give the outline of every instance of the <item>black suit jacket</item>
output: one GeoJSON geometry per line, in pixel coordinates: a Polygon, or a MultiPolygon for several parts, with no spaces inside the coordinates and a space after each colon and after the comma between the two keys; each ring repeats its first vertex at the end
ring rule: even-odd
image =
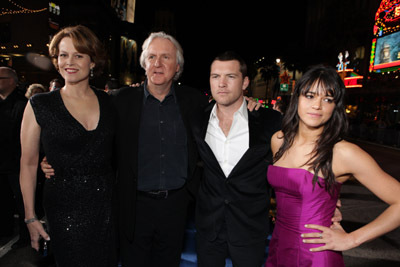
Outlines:
{"type": "Polygon", "coordinates": [[[234,168],[228,177],[226,178],[220,166],[211,149],[205,141],[205,137],[211,110],[212,104],[203,115],[202,123],[194,127],[194,132],[200,155],[204,163],[204,174],[199,189],[196,207],[196,228],[199,234],[211,241],[215,240],[223,224],[226,223],[229,242],[236,245],[245,245],[265,240],[268,234],[269,222],[268,216],[270,201],[270,188],[267,182],[267,170],[272,158],[270,147],[270,141],[273,134],[280,129],[281,121],[281,114],[273,110],[262,108],[258,111],[248,112],[249,126],[249,148],[234,168]]]}
{"type": "MultiPolygon", "coordinates": [[[[130,241],[133,240],[134,229],[135,225],[138,166],[138,146],[139,130],[141,114],[143,104],[144,90],[143,86],[135,88],[131,87],[122,88],[112,93],[114,103],[118,113],[118,118],[115,150],[116,154],[115,158],[117,171],[117,192],[119,215],[119,230],[122,238],[126,238],[130,241]]],[[[188,180],[185,187],[191,195],[195,195],[197,192],[200,176],[198,164],[199,159],[197,149],[190,126],[189,119],[193,113],[198,113],[203,111],[208,102],[206,97],[198,90],[185,86],[181,86],[175,85],[175,91],[182,118],[186,129],[188,144],[187,142],[188,154],[188,180]]]]}

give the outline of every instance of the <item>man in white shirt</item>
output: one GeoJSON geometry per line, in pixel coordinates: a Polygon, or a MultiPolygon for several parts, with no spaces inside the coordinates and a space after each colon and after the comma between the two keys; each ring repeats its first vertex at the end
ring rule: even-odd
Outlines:
{"type": "MultiPolygon", "coordinates": [[[[242,96],[240,96],[234,99],[235,103],[227,105],[219,104],[228,94],[226,87],[222,87],[221,91],[215,93],[217,100],[217,104],[212,108],[205,140],[212,150],[227,178],[234,167],[249,147],[249,138],[247,106],[246,102],[242,96]],[[239,104],[239,109],[236,108],[239,104]]],[[[225,70],[231,77],[226,78],[227,80],[231,80],[235,83],[241,83],[239,77],[232,78],[236,74],[229,73],[230,69],[225,70]]],[[[219,83],[224,84],[220,80],[226,79],[215,73],[211,79],[213,83],[219,83]]],[[[222,61],[215,62],[215,66],[228,65],[231,67],[236,68],[235,64],[225,63],[222,61]]],[[[246,82],[242,85],[247,87],[248,79],[246,76],[246,82]]]]}
{"type": "Polygon", "coordinates": [[[278,112],[268,109],[261,109],[251,112],[247,110],[243,92],[249,86],[249,79],[247,75],[247,66],[240,56],[233,52],[225,52],[214,59],[211,66],[210,79],[211,91],[216,104],[207,109],[202,119],[192,121],[202,123],[193,128],[200,155],[204,163],[204,173],[198,194],[196,210],[197,250],[198,266],[202,267],[225,266],[225,259],[231,257],[234,266],[245,267],[260,267],[264,261],[266,240],[268,233],[268,216],[270,195],[266,177],[267,169],[271,159],[270,142],[271,136],[280,129],[281,116],[278,112]]]}

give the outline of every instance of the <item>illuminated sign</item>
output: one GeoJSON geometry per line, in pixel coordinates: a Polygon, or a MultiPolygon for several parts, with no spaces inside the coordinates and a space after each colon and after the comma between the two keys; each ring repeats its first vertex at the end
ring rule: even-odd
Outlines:
{"type": "Polygon", "coordinates": [[[384,18],[385,22],[391,22],[396,20],[400,18],[400,7],[399,5],[395,5],[389,10],[385,11],[386,14],[385,14],[384,18]]]}
{"type": "Polygon", "coordinates": [[[374,67],[375,52],[376,48],[376,42],[377,38],[373,39],[372,43],[371,50],[370,62],[369,71],[372,72],[374,67]]]}
{"type": "Polygon", "coordinates": [[[400,43],[400,31],[385,36],[377,39],[374,57],[373,70],[382,69],[392,68],[398,66],[400,67],[400,48],[398,44],[400,43]]]}
{"type": "Polygon", "coordinates": [[[398,31],[400,28],[399,21],[400,23],[400,0],[383,0],[380,5],[375,15],[375,24],[373,30],[374,35],[377,37],[381,36],[398,31]]]}
{"type": "Polygon", "coordinates": [[[352,69],[348,68],[344,70],[337,71],[339,75],[342,79],[344,83],[346,88],[360,88],[363,86],[362,83],[364,77],[360,75],[359,75],[352,69]]]}
{"type": "Polygon", "coordinates": [[[373,33],[375,37],[372,41],[371,54],[370,58],[369,71],[380,72],[385,72],[399,70],[400,68],[400,45],[399,47],[400,39],[400,0],[382,0],[375,16],[375,23],[373,29],[373,33]]]}
{"type": "Polygon", "coordinates": [[[49,12],[54,14],[56,15],[60,15],[60,6],[52,2],[49,2],[49,12]]]}

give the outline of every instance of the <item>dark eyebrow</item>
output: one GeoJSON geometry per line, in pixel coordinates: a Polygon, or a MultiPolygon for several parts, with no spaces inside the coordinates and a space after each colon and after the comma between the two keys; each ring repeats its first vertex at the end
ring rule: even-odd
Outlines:
{"type": "MultiPolygon", "coordinates": [[[[313,91],[308,91],[307,94],[318,95],[318,93],[313,91]]],[[[332,97],[334,96],[332,95],[331,95],[327,90],[325,96],[332,97]]]]}

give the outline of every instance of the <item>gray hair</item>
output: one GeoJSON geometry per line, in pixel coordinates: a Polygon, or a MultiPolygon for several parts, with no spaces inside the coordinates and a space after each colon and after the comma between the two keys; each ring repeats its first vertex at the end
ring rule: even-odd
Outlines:
{"type": "Polygon", "coordinates": [[[14,80],[15,84],[18,84],[18,77],[16,71],[14,69],[7,67],[0,67],[1,70],[5,70],[12,79],[14,80]]]}
{"type": "Polygon", "coordinates": [[[140,58],[140,64],[143,69],[147,68],[146,67],[145,59],[146,59],[148,51],[147,51],[149,46],[154,39],[159,38],[163,38],[168,40],[172,42],[176,49],[176,54],[177,64],[180,66],[178,72],[175,74],[174,79],[175,81],[178,80],[181,75],[183,71],[184,63],[183,50],[181,46],[177,40],[173,37],[169,35],[164,32],[154,32],[149,35],[149,36],[144,42],[142,48],[142,52],[140,58]]]}

